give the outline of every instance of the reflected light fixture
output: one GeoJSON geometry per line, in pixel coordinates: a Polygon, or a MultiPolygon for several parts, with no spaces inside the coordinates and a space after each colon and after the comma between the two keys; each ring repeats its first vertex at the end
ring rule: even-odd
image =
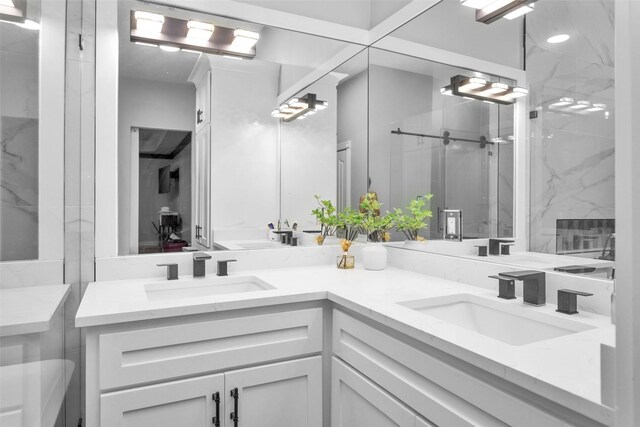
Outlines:
{"type": "Polygon", "coordinates": [[[589,112],[592,112],[603,111],[607,108],[606,104],[600,103],[595,103],[591,105],[593,106],[583,111],[589,112]]]}
{"type": "Polygon", "coordinates": [[[579,100],[577,103],[568,107],[570,109],[577,110],[587,108],[591,106],[591,104],[589,101],[583,100],[579,100]]]}
{"type": "Polygon", "coordinates": [[[180,50],[180,48],[175,46],[167,45],[160,45],[159,48],[164,51],[169,52],[176,52],[180,50]]]}
{"type": "Polygon", "coordinates": [[[494,22],[499,19],[504,18],[508,20],[512,20],[532,11],[536,0],[461,0],[462,5],[476,9],[476,21],[487,24],[494,22]]]}
{"type": "Polygon", "coordinates": [[[234,32],[234,39],[231,46],[244,50],[254,47],[259,39],[259,34],[255,32],[250,31],[241,29],[236,29],[234,32]]]}
{"type": "Polygon", "coordinates": [[[547,40],[548,43],[555,44],[561,43],[567,41],[570,37],[569,35],[565,34],[559,34],[549,37],[547,40]]]}
{"type": "Polygon", "coordinates": [[[282,104],[271,113],[272,117],[279,118],[286,122],[290,122],[297,119],[302,120],[328,107],[328,102],[319,100],[316,98],[316,94],[308,93],[302,97],[293,98],[282,104]]]}
{"type": "Polygon", "coordinates": [[[550,107],[562,107],[566,106],[571,105],[575,102],[573,98],[565,97],[561,98],[558,100],[560,101],[550,104],[550,107]]]}
{"type": "Polygon", "coordinates": [[[139,31],[147,33],[160,33],[162,30],[163,24],[166,18],[162,15],[154,13],[142,11],[136,11],[134,15],[136,20],[136,27],[139,31]]]}
{"type": "Polygon", "coordinates": [[[213,33],[215,29],[213,24],[197,21],[189,20],[187,24],[188,29],[187,38],[198,40],[208,41],[213,33]]]}
{"type": "Polygon", "coordinates": [[[496,103],[505,105],[509,105],[515,103],[516,98],[522,97],[528,95],[528,90],[524,88],[515,86],[510,86],[504,83],[496,82],[489,82],[482,78],[478,77],[472,77],[460,75],[451,77],[451,84],[444,87],[440,88],[440,93],[444,95],[449,95],[460,96],[467,99],[474,99],[484,101],[488,103],[496,103]]]}

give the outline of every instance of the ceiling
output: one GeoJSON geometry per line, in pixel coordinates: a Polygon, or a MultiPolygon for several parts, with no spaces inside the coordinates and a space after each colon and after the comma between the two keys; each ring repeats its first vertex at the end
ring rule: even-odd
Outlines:
{"type": "MultiPolygon", "coordinates": [[[[139,128],[139,150],[140,154],[149,154],[165,156],[168,155],[175,155],[179,153],[178,148],[185,138],[189,136],[190,132],[156,129],[149,129],[139,128]]],[[[180,150],[185,146],[188,144],[185,144],[180,150]]]]}

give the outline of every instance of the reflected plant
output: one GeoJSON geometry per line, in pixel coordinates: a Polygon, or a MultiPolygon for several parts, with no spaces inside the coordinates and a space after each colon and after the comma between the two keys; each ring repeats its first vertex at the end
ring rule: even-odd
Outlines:
{"type": "Polygon", "coordinates": [[[321,227],[321,234],[316,238],[316,242],[321,246],[327,236],[331,236],[335,234],[336,230],[340,225],[340,221],[338,217],[336,208],[330,200],[321,200],[321,196],[315,195],[318,205],[318,207],[312,210],[312,213],[321,227]]]}
{"type": "Polygon", "coordinates": [[[406,212],[401,209],[396,208],[393,213],[396,230],[403,233],[408,240],[425,240],[425,238],[418,235],[419,231],[428,227],[428,223],[426,220],[432,217],[432,211],[426,207],[433,196],[433,194],[427,194],[423,196],[419,196],[410,202],[406,207],[406,212]]]}
{"type": "Polygon", "coordinates": [[[362,217],[362,224],[360,228],[368,237],[368,241],[373,242],[382,242],[388,240],[388,231],[394,227],[395,218],[393,214],[380,215],[380,209],[382,205],[378,200],[376,193],[367,193],[360,204],[360,210],[362,217]]]}

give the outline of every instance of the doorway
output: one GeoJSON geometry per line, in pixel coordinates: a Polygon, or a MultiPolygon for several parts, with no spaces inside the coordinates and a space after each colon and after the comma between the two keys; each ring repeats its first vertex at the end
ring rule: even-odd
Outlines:
{"type": "Polygon", "coordinates": [[[192,131],[157,129],[131,127],[132,170],[131,203],[131,225],[130,248],[132,254],[168,252],[181,252],[182,248],[190,245],[192,208],[192,131]]]}

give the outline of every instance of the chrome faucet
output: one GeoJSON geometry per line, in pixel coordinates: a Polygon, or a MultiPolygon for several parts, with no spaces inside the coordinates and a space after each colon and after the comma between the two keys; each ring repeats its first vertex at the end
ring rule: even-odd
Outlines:
{"type": "Polygon", "coordinates": [[[206,270],[205,261],[211,259],[212,256],[202,252],[193,254],[193,277],[204,277],[206,274],[206,270]]]}
{"type": "Polygon", "coordinates": [[[518,271],[499,273],[499,276],[503,278],[518,280],[523,282],[523,303],[538,306],[546,305],[546,276],[544,272],[529,270],[525,270],[523,271],[518,271]]]}

